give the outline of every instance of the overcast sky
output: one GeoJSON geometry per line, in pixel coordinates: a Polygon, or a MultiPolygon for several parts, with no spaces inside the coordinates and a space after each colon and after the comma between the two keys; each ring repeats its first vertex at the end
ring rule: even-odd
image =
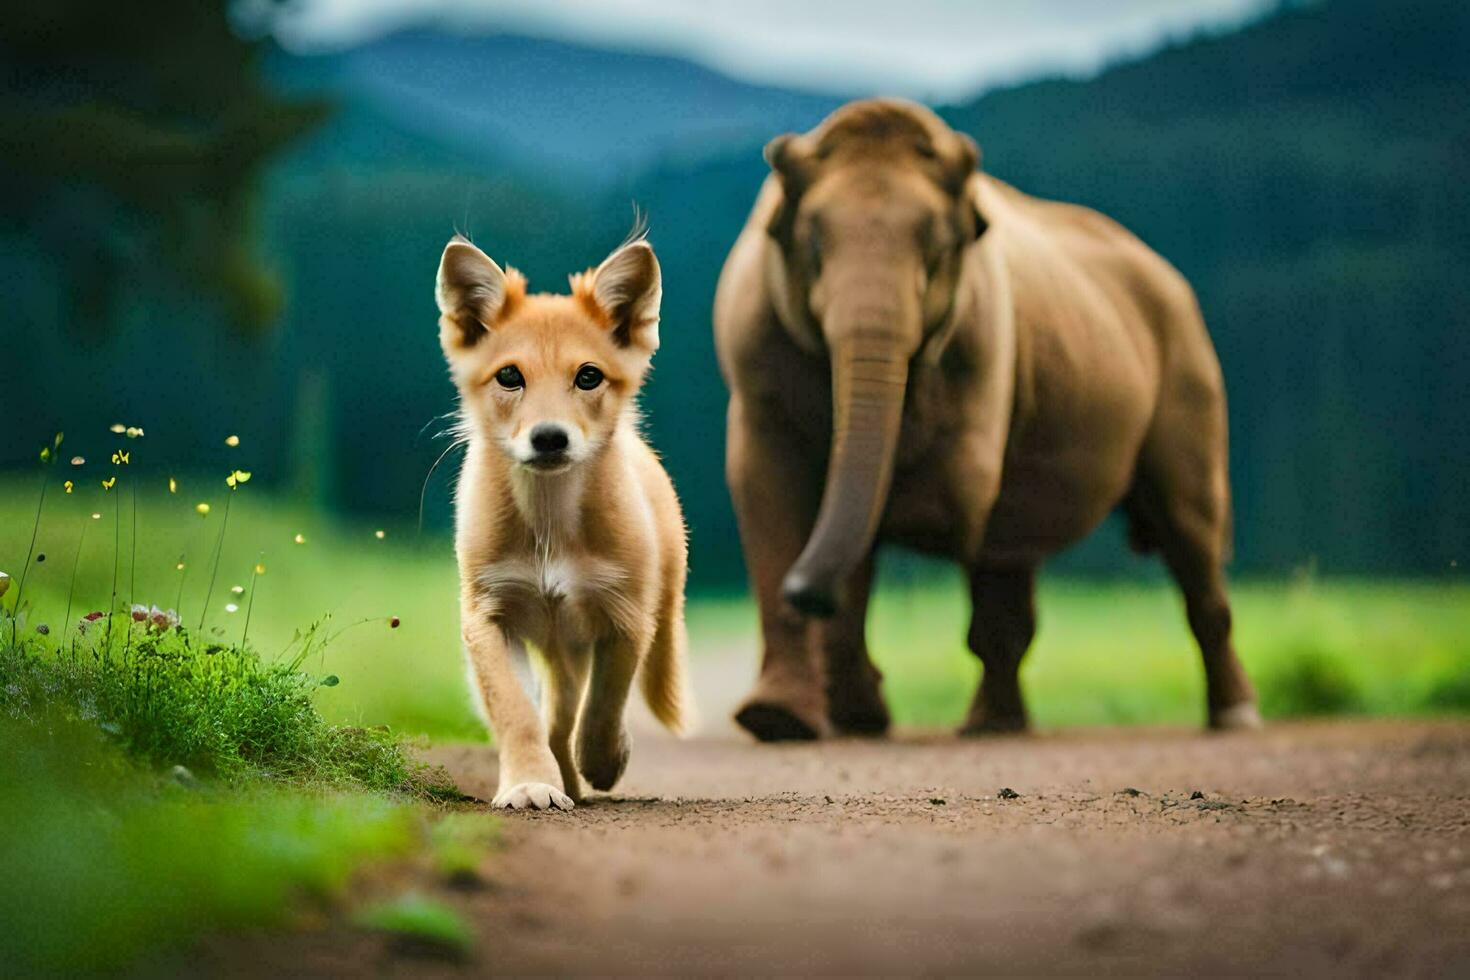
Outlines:
{"type": "Polygon", "coordinates": [[[967,96],[984,87],[1046,72],[1089,73],[1116,56],[1153,47],[1168,36],[1237,25],[1272,4],[1268,0],[802,0],[299,0],[276,28],[277,37],[293,51],[347,46],[409,23],[436,21],[474,30],[499,30],[688,57],[745,80],[857,95],[884,92],[934,100],[967,96]]]}

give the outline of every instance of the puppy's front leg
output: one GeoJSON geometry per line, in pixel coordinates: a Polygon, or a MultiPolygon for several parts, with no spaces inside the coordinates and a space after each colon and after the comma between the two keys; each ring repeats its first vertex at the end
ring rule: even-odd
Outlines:
{"type": "Polygon", "coordinates": [[[594,654],[586,698],[578,726],[577,743],[577,766],[593,789],[609,790],[622,775],[628,761],[630,742],[624,723],[624,711],[639,659],[638,646],[627,637],[616,636],[598,644],[594,654]]]}
{"type": "Polygon", "coordinates": [[[564,791],[561,774],[536,709],[515,675],[506,634],[479,604],[471,599],[462,603],[462,633],[477,686],[499,748],[500,771],[498,789],[493,805],[500,808],[572,810],[573,801],[564,791]]]}

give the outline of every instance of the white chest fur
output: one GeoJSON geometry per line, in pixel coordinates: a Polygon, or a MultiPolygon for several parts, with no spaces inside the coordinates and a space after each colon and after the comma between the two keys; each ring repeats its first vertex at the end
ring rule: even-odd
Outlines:
{"type": "Polygon", "coordinates": [[[618,626],[625,618],[630,604],[626,596],[627,584],[625,571],[612,562],[584,555],[551,555],[500,560],[485,567],[478,576],[479,584],[509,630],[540,646],[555,632],[567,639],[591,640],[607,626],[618,626]]]}

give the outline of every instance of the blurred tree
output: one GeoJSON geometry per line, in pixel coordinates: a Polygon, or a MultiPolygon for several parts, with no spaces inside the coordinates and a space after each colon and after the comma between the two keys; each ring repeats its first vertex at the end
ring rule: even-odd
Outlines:
{"type": "Polygon", "coordinates": [[[85,0],[0,5],[0,156],[6,160],[7,179],[0,187],[0,224],[26,235],[62,266],[61,285],[75,308],[68,320],[93,329],[110,324],[115,293],[124,282],[159,271],[221,301],[233,322],[255,331],[272,323],[283,305],[280,283],[252,248],[252,185],[264,161],[290,140],[315,126],[328,111],[324,101],[286,101],[268,91],[259,78],[259,56],[266,43],[244,39],[232,29],[226,3],[207,0],[155,0],[144,6],[85,0]]]}

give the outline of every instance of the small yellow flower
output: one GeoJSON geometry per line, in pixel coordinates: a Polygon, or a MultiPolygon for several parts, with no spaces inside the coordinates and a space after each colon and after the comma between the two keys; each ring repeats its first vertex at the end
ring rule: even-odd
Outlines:
{"type": "Polygon", "coordinates": [[[73,493],[74,485],[73,481],[68,480],[63,483],[65,493],[69,494],[73,493]]]}
{"type": "Polygon", "coordinates": [[[257,576],[264,575],[266,570],[263,564],[258,563],[254,567],[254,574],[257,576]]]}
{"type": "Polygon", "coordinates": [[[230,447],[238,447],[240,443],[238,435],[230,434],[225,440],[225,444],[230,447]]]}
{"type": "Polygon", "coordinates": [[[379,540],[383,540],[386,535],[384,530],[379,529],[374,532],[375,538],[379,540]]]}
{"type": "Polygon", "coordinates": [[[178,485],[176,479],[170,476],[168,483],[170,493],[177,493],[178,485]]]}
{"type": "Polygon", "coordinates": [[[207,516],[210,512],[210,505],[206,502],[199,502],[195,508],[196,512],[202,517],[207,516]]]}
{"type": "Polygon", "coordinates": [[[112,454],[111,460],[114,465],[128,465],[130,462],[130,453],[127,451],[117,451],[112,454]]]}
{"type": "Polygon", "coordinates": [[[110,491],[116,484],[118,477],[114,476],[109,479],[102,480],[101,484],[105,491],[110,491]]]}
{"type": "Polygon", "coordinates": [[[179,561],[176,565],[176,570],[181,571],[185,569],[185,564],[183,561],[179,561]]]}
{"type": "Polygon", "coordinates": [[[304,544],[306,541],[304,534],[300,533],[295,533],[293,540],[295,544],[300,545],[304,544]]]}
{"type": "Polygon", "coordinates": [[[79,455],[71,458],[70,462],[72,466],[77,467],[84,465],[86,461],[84,457],[79,455]]]}
{"type": "Polygon", "coordinates": [[[41,449],[39,455],[40,460],[42,463],[46,463],[51,459],[52,453],[51,447],[48,446],[41,449]]]}
{"type": "Polygon", "coordinates": [[[91,519],[96,520],[100,520],[102,516],[100,512],[95,512],[91,514],[91,519]]]}
{"type": "Polygon", "coordinates": [[[110,431],[116,434],[125,434],[127,427],[120,423],[116,423],[110,426],[110,431]]]}

